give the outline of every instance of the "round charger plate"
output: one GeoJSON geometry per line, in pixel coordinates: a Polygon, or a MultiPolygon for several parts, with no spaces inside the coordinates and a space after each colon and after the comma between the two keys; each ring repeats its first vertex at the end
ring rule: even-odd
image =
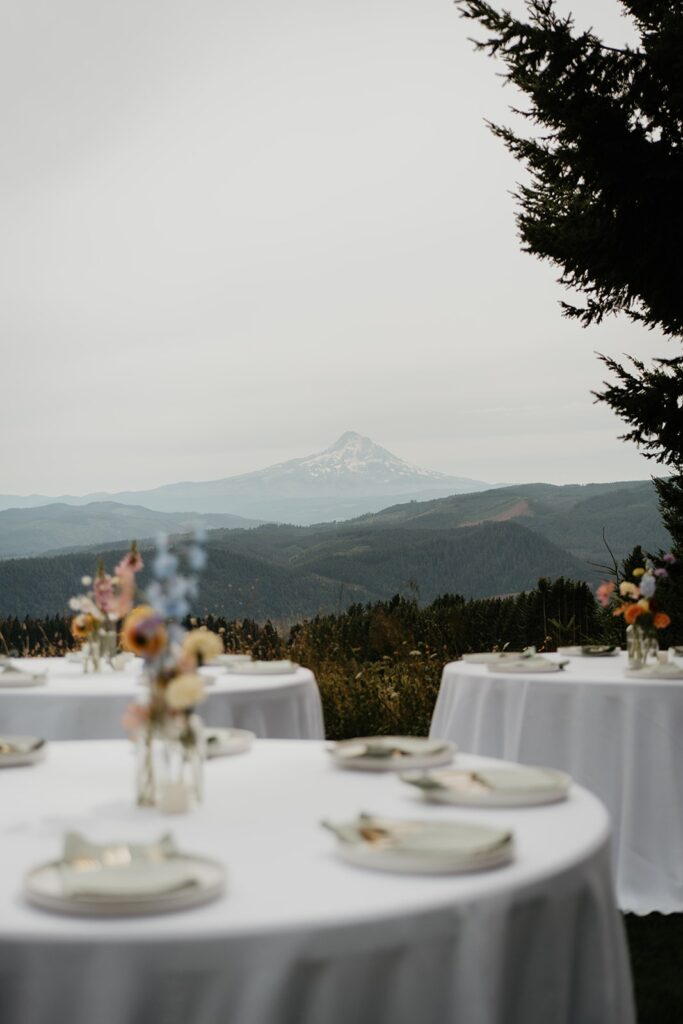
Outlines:
{"type": "Polygon", "coordinates": [[[606,645],[577,645],[573,646],[562,646],[557,648],[557,653],[564,656],[575,657],[580,657],[584,656],[593,657],[604,657],[615,656],[620,652],[616,646],[606,645]]]}
{"type": "Polygon", "coordinates": [[[558,672],[562,670],[562,664],[539,657],[522,659],[517,661],[503,661],[489,664],[487,669],[491,672],[502,673],[524,674],[549,673],[558,672]]]}
{"type": "Polygon", "coordinates": [[[489,664],[496,663],[505,659],[514,659],[520,657],[521,652],[511,652],[506,651],[502,652],[486,652],[462,654],[462,661],[473,664],[489,664]]]}
{"type": "MultiPolygon", "coordinates": [[[[525,788],[522,781],[519,788],[514,788],[514,774],[523,778],[523,773],[511,765],[508,770],[510,779],[507,789],[494,789],[476,779],[476,773],[463,769],[439,771],[427,774],[419,772],[402,773],[400,777],[405,782],[417,787],[427,802],[455,804],[464,806],[503,807],[537,806],[559,802],[567,798],[572,780],[568,774],[552,768],[533,768],[535,772],[543,773],[550,785],[541,789],[525,788]],[[429,786],[428,781],[431,777],[441,782],[441,786],[429,786]]],[[[505,772],[506,768],[500,767],[495,772],[505,772]]]]}
{"type": "Polygon", "coordinates": [[[351,842],[340,839],[336,847],[338,855],[345,861],[361,867],[390,872],[431,875],[438,874],[456,874],[488,870],[509,864],[514,856],[514,840],[511,833],[506,839],[489,849],[465,851],[459,846],[458,840],[466,830],[474,831],[483,837],[489,832],[492,842],[501,831],[484,826],[450,822],[428,823],[416,822],[411,824],[422,826],[437,841],[433,849],[383,845],[362,840],[351,842]],[[449,833],[452,838],[452,848],[449,849],[449,833]]]}
{"type": "Polygon", "coordinates": [[[114,917],[159,914],[189,909],[203,905],[221,897],[225,890],[225,870],[222,864],[211,859],[193,855],[177,855],[179,859],[195,872],[200,881],[196,887],[160,894],[110,898],[99,896],[75,897],[64,894],[61,871],[61,862],[55,861],[40,865],[29,871],[24,878],[24,897],[33,905],[45,910],[77,916],[101,916],[114,917]]]}
{"type": "Polygon", "coordinates": [[[429,768],[451,763],[455,756],[457,748],[453,742],[423,737],[401,736],[380,736],[345,740],[329,745],[328,750],[335,764],[341,767],[354,770],[375,771],[401,771],[408,768],[429,768]],[[386,756],[369,755],[362,752],[366,744],[370,744],[375,748],[384,748],[387,752],[386,756]],[[393,748],[399,748],[402,753],[392,754],[393,748]]]}
{"type": "Polygon", "coordinates": [[[205,664],[213,666],[229,667],[237,665],[251,663],[252,659],[251,655],[243,654],[221,654],[210,660],[205,664]]]}
{"type": "Polygon", "coordinates": [[[625,676],[629,678],[636,679],[674,680],[679,680],[683,679],[683,666],[673,663],[669,663],[664,665],[659,664],[647,666],[641,669],[625,669],[625,676]]]}
{"type": "Polygon", "coordinates": [[[9,669],[0,673],[0,688],[19,688],[40,686],[45,684],[47,680],[46,674],[32,674],[22,671],[9,669]]]}
{"type": "Polygon", "coordinates": [[[4,753],[0,751],[0,768],[34,764],[44,759],[46,751],[45,741],[37,737],[17,735],[0,735],[0,743],[5,742],[14,746],[28,747],[33,749],[4,753]]]}
{"type": "Polygon", "coordinates": [[[212,758],[241,753],[250,749],[255,738],[255,734],[248,730],[233,728],[205,728],[206,749],[207,757],[212,758]]]}
{"type": "Polygon", "coordinates": [[[290,674],[294,673],[299,665],[287,660],[280,660],[278,661],[252,661],[225,666],[226,671],[233,674],[256,675],[267,675],[290,674]]]}

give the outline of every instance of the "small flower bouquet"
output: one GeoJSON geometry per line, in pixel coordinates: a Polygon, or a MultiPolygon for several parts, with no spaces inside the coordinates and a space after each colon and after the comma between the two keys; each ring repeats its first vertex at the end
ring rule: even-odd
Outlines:
{"type": "Polygon", "coordinates": [[[111,664],[117,650],[117,624],[132,608],[135,595],[135,576],[144,566],[135,541],[129,551],[115,568],[113,575],[106,573],[103,562],[99,562],[95,578],[84,576],[81,581],[82,585],[91,589],[70,599],[69,608],[76,613],[71,622],[71,631],[74,638],[83,642],[84,662],[84,671],[99,671],[103,658],[111,664]]]}
{"type": "Polygon", "coordinates": [[[627,625],[627,645],[630,668],[643,668],[650,654],[656,655],[658,648],[657,631],[669,627],[671,620],[669,615],[660,608],[656,591],[659,581],[669,576],[669,567],[676,562],[674,555],[667,552],[659,561],[663,564],[657,565],[651,558],[646,558],[644,566],[633,569],[630,580],[623,580],[617,585],[614,581],[604,582],[597,588],[596,595],[598,602],[604,607],[612,607],[613,616],[622,616],[627,625]]]}
{"type": "Polygon", "coordinates": [[[194,709],[205,699],[205,683],[197,671],[203,663],[223,650],[222,639],[204,628],[186,632],[180,623],[190,610],[190,598],[196,597],[198,588],[197,572],[206,564],[202,535],[177,553],[171,551],[165,538],[160,539],[153,567],[154,581],[147,590],[148,604],[134,608],[126,617],[121,633],[122,647],[144,659],[148,702],[129,706],[123,723],[138,745],[137,803],[143,806],[156,805],[169,812],[186,810],[202,797],[203,760],[205,755],[202,722],[194,709]]]}

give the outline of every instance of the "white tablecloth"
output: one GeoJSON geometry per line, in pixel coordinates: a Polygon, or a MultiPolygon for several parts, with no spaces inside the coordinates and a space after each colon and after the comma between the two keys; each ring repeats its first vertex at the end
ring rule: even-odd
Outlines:
{"type": "Polygon", "coordinates": [[[484,666],[458,662],[445,666],[430,735],[454,739],[463,751],[562,768],[603,800],[611,816],[613,835],[613,864],[619,904],[624,910],[638,913],[683,911],[683,682],[629,679],[623,675],[628,663],[624,654],[611,658],[573,658],[562,673],[539,675],[493,674],[484,666]]]}
{"type": "MultiPolygon", "coordinates": [[[[0,771],[0,1019],[6,1024],[301,1024],[632,1024],[629,966],[610,882],[607,815],[599,801],[578,786],[565,804],[510,812],[429,806],[395,776],[336,770],[321,743],[261,740],[249,754],[210,761],[206,767],[207,804],[189,816],[170,818],[132,807],[133,757],[126,743],[52,743],[44,765],[0,771]],[[182,849],[220,858],[229,870],[228,895],[209,906],[166,916],[116,920],[68,918],[29,907],[19,896],[25,868],[59,855],[64,828],[78,828],[94,840],[150,839],[171,828],[182,849]],[[515,829],[517,861],[500,869],[467,875],[425,877],[374,872],[342,863],[335,854],[335,839],[318,824],[326,816],[340,821],[362,810],[406,817],[486,821],[515,829]]],[[[462,758],[463,765],[481,765],[481,759],[462,758]]]]}
{"type": "MultiPolygon", "coordinates": [[[[99,673],[85,674],[80,665],[58,658],[16,660],[16,665],[31,671],[48,671],[47,684],[28,688],[0,688],[0,733],[33,734],[52,740],[121,738],[125,735],[121,722],[126,707],[141,696],[140,662],[136,660],[126,672],[114,672],[107,668],[99,673]]],[[[251,676],[230,674],[212,668],[201,671],[215,680],[207,689],[207,698],[198,710],[207,725],[246,728],[263,738],[320,739],[324,737],[324,727],[319,691],[313,673],[303,667],[284,675],[251,676]]]]}

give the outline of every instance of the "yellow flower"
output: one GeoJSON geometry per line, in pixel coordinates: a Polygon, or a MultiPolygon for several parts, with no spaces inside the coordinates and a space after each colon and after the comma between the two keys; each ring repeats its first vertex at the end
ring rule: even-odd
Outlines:
{"type": "Polygon", "coordinates": [[[632,575],[635,577],[639,577],[643,576],[645,572],[644,568],[640,567],[633,570],[632,575]]]}
{"type": "Polygon", "coordinates": [[[620,584],[619,591],[621,596],[630,596],[636,598],[640,596],[640,590],[636,585],[628,581],[622,581],[620,584]]]}
{"type": "Polygon", "coordinates": [[[188,633],[183,642],[183,652],[193,657],[198,664],[202,664],[214,658],[223,653],[223,643],[219,636],[203,626],[188,633]]]}
{"type": "Polygon", "coordinates": [[[204,683],[201,677],[193,674],[186,673],[173,678],[165,689],[165,699],[167,704],[172,710],[181,711],[187,710],[203,700],[205,696],[204,683]]]}
{"type": "Polygon", "coordinates": [[[90,614],[86,613],[82,613],[74,617],[71,623],[71,632],[75,639],[85,639],[92,633],[95,627],[95,618],[90,614]]]}
{"type": "Polygon", "coordinates": [[[650,604],[648,600],[643,598],[638,601],[638,605],[642,610],[644,612],[650,612],[650,604]]]}

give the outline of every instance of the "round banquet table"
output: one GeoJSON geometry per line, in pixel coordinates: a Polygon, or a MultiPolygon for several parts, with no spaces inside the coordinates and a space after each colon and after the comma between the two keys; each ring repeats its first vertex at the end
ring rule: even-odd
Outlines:
{"type": "MultiPolygon", "coordinates": [[[[127,706],[142,695],[141,660],[134,659],[126,670],[115,672],[108,668],[99,673],[84,673],[81,665],[62,658],[16,660],[13,664],[28,671],[47,671],[47,682],[35,687],[0,687],[0,733],[39,735],[48,740],[117,739],[125,735],[121,720],[127,706]]],[[[256,676],[226,672],[218,668],[201,669],[201,673],[214,681],[206,687],[207,698],[200,707],[201,717],[208,726],[246,728],[263,738],[324,739],[324,725],[319,692],[313,672],[298,666],[294,671],[286,674],[256,676]]]]}
{"type": "Polygon", "coordinates": [[[619,905],[623,910],[643,914],[653,912],[683,912],[683,681],[626,678],[627,658],[622,651],[615,657],[573,657],[562,672],[539,674],[492,673],[486,666],[461,661],[446,664],[429,734],[454,740],[462,750],[533,764],[546,765],[566,770],[580,783],[597,794],[606,805],[612,821],[614,874],[619,905]]]}
{"type": "MultiPolygon", "coordinates": [[[[561,805],[500,811],[427,805],[393,774],[353,772],[335,768],[321,742],[258,740],[249,754],[211,760],[206,766],[206,803],[192,814],[171,818],[132,806],[134,758],[127,743],[99,742],[50,744],[44,764],[0,771],[0,835],[4,865],[0,880],[0,1018],[4,1024],[140,1024],[226,1024],[441,1024],[455,1020],[473,1024],[631,1024],[633,1017],[630,976],[621,922],[614,903],[608,852],[609,826],[605,809],[595,797],[577,786],[561,805]],[[181,849],[224,861],[228,875],[227,895],[214,903],[174,914],[125,919],[75,918],[42,911],[21,900],[22,875],[37,863],[59,857],[64,830],[75,828],[94,841],[149,841],[170,829],[181,849]],[[399,817],[483,821],[515,830],[516,860],[503,868],[464,875],[422,876],[375,872],[346,864],[335,855],[335,837],[319,826],[322,819],[345,820],[363,810],[399,817]]],[[[461,757],[463,767],[481,767],[482,758],[461,757]]]]}

